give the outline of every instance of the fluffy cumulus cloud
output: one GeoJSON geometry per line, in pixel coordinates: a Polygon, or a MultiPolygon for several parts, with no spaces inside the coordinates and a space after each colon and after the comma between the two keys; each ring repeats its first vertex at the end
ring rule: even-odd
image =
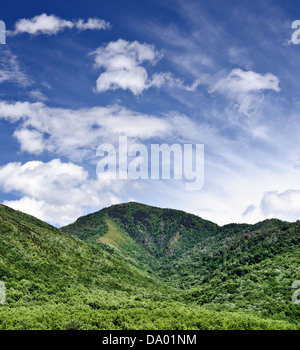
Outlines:
{"type": "Polygon", "coordinates": [[[157,61],[161,59],[162,55],[154,46],[146,43],[133,42],[129,42],[120,38],[119,40],[100,47],[92,53],[95,59],[95,67],[106,70],[98,77],[96,84],[96,92],[102,92],[108,90],[122,89],[131,91],[134,95],[138,95],[151,87],[155,87],[159,88],[163,85],[167,85],[171,87],[177,87],[189,91],[194,91],[200,83],[197,79],[191,86],[186,86],[181,79],[176,78],[169,72],[162,72],[156,73],[151,77],[148,76],[147,70],[142,64],[149,63],[147,64],[155,65],[157,61]]]}
{"type": "Polygon", "coordinates": [[[130,90],[133,94],[138,95],[144,90],[149,88],[152,85],[148,78],[147,69],[140,65],[146,61],[154,64],[161,56],[159,52],[155,50],[154,46],[144,43],[142,44],[136,41],[130,42],[120,39],[115,42],[111,42],[105,46],[99,48],[93,52],[95,59],[95,67],[104,68],[105,72],[101,73],[97,81],[96,91],[100,92],[111,89],[113,90],[118,89],[130,90]]]}
{"type": "Polygon", "coordinates": [[[43,34],[50,35],[54,35],[63,30],[68,29],[76,28],[79,30],[88,30],[86,29],[97,30],[107,29],[110,27],[110,23],[98,18],[90,18],[85,22],[84,20],[80,19],[69,21],[71,20],[66,20],[54,15],[48,15],[44,13],[29,19],[20,19],[15,23],[15,27],[13,31],[7,31],[7,35],[13,36],[24,33],[27,33],[33,35],[38,35],[43,34]]]}
{"type": "Polygon", "coordinates": [[[278,92],[280,91],[279,82],[279,78],[269,72],[263,75],[252,71],[244,71],[241,69],[237,68],[232,70],[228,76],[217,81],[210,89],[210,93],[217,92],[223,94],[236,103],[240,112],[248,116],[251,116],[257,113],[257,107],[262,97],[261,92],[268,90],[278,92]]]}
{"type": "Polygon", "coordinates": [[[54,159],[47,163],[39,161],[31,161],[24,164],[18,163],[10,163],[0,167],[0,187],[4,193],[14,192],[18,193],[20,198],[18,200],[4,201],[4,204],[9,206],[15,209],[23,211],[53,224],[63,225],[71,222],[84,213],[84,208],[95,210],[100,208],[100,206],[112,204],[118,202],[117,197],[109,192],[100,193],[109,183],[89,179],[88,173],[80,166],[70,163],[63,163],[58,159],[54,159]]]}
{"type": "Polygon", "coordinates": [[[274,191],[270,191],[265,193],[261,202],[261,208],[262,214],[268,217],[274,216],[280,218],[284,220],[294,221],[300,219],[300,190],[290,190],[292,189],[282,192],[274,191]]]}
{"type": "Polygon", "coordinates": [[[26,152],[33,154],[39,154],[43,152],[45,150],[51,151],[52,150],[51,146],[46,145],[44,142],[43,138],[43,134],[37,130],[31,129],[21,128],[23,129],[19,129],[14,132],[14,136],[19,140],[21,147],[21,151],[26,152]]]}

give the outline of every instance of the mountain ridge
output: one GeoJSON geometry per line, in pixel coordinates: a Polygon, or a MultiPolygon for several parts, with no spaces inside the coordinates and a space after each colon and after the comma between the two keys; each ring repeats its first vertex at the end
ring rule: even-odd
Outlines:
{"type": "Polygon", "coordinates": [[[106,211],[112,208],[120,206],[125,206],[136,205],[154,209],[168,210],[176,212],[179,212],[199,218],[208,222],[210,222],[220,227],[223,227],[229,225],[256,225],[269,222],[278,222],[291,223],[295,223],[300,220],[300,219],[295,221],[288,221],[284,220],[274,217],[265,219],[251,224],[244,222],[233,222],[222,225],[218,224],[211,220],[205,219],[199,215],[188,212],[182,209],[176,209],[168,207],[161,207],[134,201],[129,201],[122,203],[109,205],[93,212],[86,214],[82,215],[75,220],[74,222],[60,227],[61,228],[66,227],[72,224],[73,224],[82,218],[92,215],[93,215],[102,211],[106,211]]]}
{"type": "Polygon", "coordinates": [[[63,229],[76,235],[93,244],[99,244],[102,236],[106,234],[105,217],[109,218],[121,232],[135,242],[135,248],[117,249],[116,253],[124,257],[138,268],[145,269],[153,276],[162,279],[165,283],[180,289],[185,298],[218,310],[232,310],[241,311],[252,309],[262,315],[274,314],[278,315],[285,310],[285,317],[298,318],[296,310],[291,302],[291,286],[294,280],[300,279],[300,221],[291,223],[277,219],[267,219],[253,225],[249,224],[229,224],[221,226],[191,214],[176,210],[153,207],[137,203],[126,203],[109,207],[82,218],[63,229]],[[286,268],[286,262],[290,262],[290,268],[286,268]],[[272,298],[281,300],[275,303],[272,298]],[[265,295],[271,293],[271,299],[265,295]],[[259,297],[255,297],[254,289],[259,297]],[[274,271],[279,271],[277,277],[274,271]]]}
{"type": "Polygon", "coordinates": [[[6,284],[6,304],[0,306],[0,329],[194,329],[300,329],[299,308],[291,302],[293,280],[300,279],[300,254],[299,241],[300,223],[289,224],[275,221],[271,221],[257,226],[237,225],[222,227],[193,215],[170,209],[147,207],[140,204],[127,204],[108,208],[81,218],[70,226],[58,229],[31,216],[2,205],[0,209],[0,279],[6,284]]]}

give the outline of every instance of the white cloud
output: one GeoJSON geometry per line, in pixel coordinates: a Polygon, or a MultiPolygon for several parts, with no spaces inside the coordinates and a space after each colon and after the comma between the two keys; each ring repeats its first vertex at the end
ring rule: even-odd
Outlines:
{"type": "Polygon", "coordinates": [[[133,138],[146,140],[152,137],[161,137],[164,135],[169,135],[172,129],[171,122],[158,117],[140,114],[121,107],[117,105],[105,107],[98,107],[75,110],[60,108],[51,108],[39,102],[35,103],[23,102],[19,102],[12,104],[4,102],[0,102],[0,119],[3,118],[13,122],[19,122],[17,130],[13,133],[21,145],[21,150],[36,154],[43,152],[45,150],[52,151],[76,161],[95,155],[95,151],[99,144],[106,142],[113,143],[120,134],[133,138]]]}
{"type": "Polygon", "coordinates": [[[65,196],[60,196],[60,191],[71,191],[78,185],[87,179],[88,175],[86,171],[81,167],[70,163],[62,163],[59,159],[55,159],[48,163],[44,163],[40,161],[31,161],[23,165],[19,163],[10,163],[0,168],[0,180],[1,186],[5,192],[18,191],[38,199],[47,199],[49,203],[54,203],[65,204],[69,199],[65,196]]]}
{"type": "Polygon", "coordinates": [[[244,92],[246,93],[251,92],[255,92],[265,90],[273,90],[277,92],[281,91],[280,90],[279,85],[279,79],[271,73],[267,73],[264,75],[259,74],[252,71],[244,71],[238,68],[232,70],[226,79],[222,79],[214,86],[213,90],[217,90],[223,92],[228,92],[235,93],[244,92]]]}
{"type": "Polygon", "coordinates": [[[191,85],[185,85],[183,81],[179,78],[175,78],[172,73],[168,72],[165,73],[163,72],[159,73],[156,73],[152,76],[151,85],[152,86],[159,88],[164,85],[166,84],[171,87],[175,87],[188,91],[195,91],[200,84],[201,83],[200,79],[196,79],[191,85]]]}
{"type": "Polygon", "coordinates": [[[43,34],[50,35],[54,35],[66,29],[71,29],[75,27],[80,30],[84,30],[91,29],[96,30],[103,29],[107,29],[111,26],[109,23],[101,19],[95,18],[89,18],[86,23],[81,19],[71,21],[63,19],[57,16],[53,15],[48,15],[44,13],[34,17],[30,19],[19,19],[15,24],[15,29],[12,31],[7,31],[7,35],[14,36],[23,33],[27,33],[33,35],[38,35],[43,34]]]}
{"type": "Polygon", "coordinates": [[[58,32],[68,28],[70,29],[74,27],[74,23],[71,21],[64,20],[54,15],[48,15],[44,13],[34,17],[30,19],[20,19],[15,23],[15,27],[14,31],[10,32],[9,35],[15,35],[23,33],[28,33],[32,35],[46,34],[49,35],[57,34],[58,32]]]}
{"type": "Polygon", "coordinates": [[[42,200],[38,200],[25,196],[17,200],[4,201],[3,204],[8,206],[16,210],[18,210],[33,216],[39,219],[47,222],[53,225],[62,226],[70,223],[75,221],[79,216],[82,216],[82,208],[71,204],[62,206],[55,205],[57,204],[52,205],[42,200]]]}
{"type": "Polygon", "coordinates": [[[43,102],[48,100],[48,99],[41,91],[37,90],[33,90],[29,92],[29,94],[30,98],[37,101],[41,101],[43,102]]]}
{"type": "Polygon", "coordinates": [[[4,119],[17,124],[16,129],[13,134],[20,144],[21,151],[37,154],[47,151],[66,157],[73,161],[88,161],[95,156],[97,147],[102,143],[118,144],[118,135],[124,135],[136,142],[147,142],[153,138],[160,139],[164,142],[201,143],[209,143],[212,149],[219,150],[219,141],[218,130],[205,124],[197,124],[187,116],[174,112],[167,113],[160,117],[134,112],[118,105],[103,107],[96,107],[80,109],[51,108],[40,102],[33,103],[25,102],[8,103],[0,100],[0,119],[4,119]]]}
{"type": "Polygon", "coordinates": [[[100,47],[91,54],[95,57],[95,67],[106,69],[98,78],[96,84],[96,92],[102,92],[109,90],[114,90],[118,89],[129,90],[135,95],[138,95],[151,87],[155,87],[159,88],[164,85],[171,87],[177,87],[189,91],[195,91],[200,82],[197,80],[190,86],[184,84],[182,80],[174,77],[172,73],[168,72],[163,72],[155,73],[152,77],[148,77],[148,73],[146,69],[142,64],[147,62],[153,65],[162,57],[162,54],[156,50],[154,46],[146,43],[142,44],[136,41],[130,42],[120,39],[118,41],[108,43],[106,46],[100,47]]]}
{"type": "Polygon", "coordinates": [[[114,90],[120,88],[124,90],[130,90],[134,95],[138,95],[144,90],[149,88],[151,84],[148,78],[147,70],[140,65],[144,62],[147,61],[153,64],[161,57],[161,54],[155,50],[154,46],[146,43],[142,44],[136,41],[130,42],[120,39],[118,41],[110,43],[104,47],[100,47],[92,53],[95,58],[95,67],[103,68],[106,70],[98,77],[96,89],[99,93],[110,89],[114,90]]]}
{"type": "Polygon", "coordinates": [[[211,93],[218,92],[224,94],[230,99],[237,103],[239,111],[247,116],[251,116],[257,114],[258,106],[262,99],[261,91],[270,90],[278,92],[280,91],[279,78],[269,72],[264,75],[251,71],[244,71],[238,68],[232,70],[226,78],[221,79],[210,88],[209,92],[211,93]]]}
{"type": "Polygon", "coordinates": [[[40,132],[36,130],[26,129],[19,129],[14,132],[14,136],[18,139],[21,145],[21,151],[30,153],[38,155],[39,154],[46,150],[51,150],[51,147],[46,145],[43,140],[43,134],[40,132]]]}
{"type": "Polygon", "coordinates": [[[85,212],[85,208],[96,210],[102,206],[118,202],[118,198],[112,193],[108,192],[104,193],[100,191],[109,184],[89,179],[88,174],[82,167],[71,163],[63,163],[58,159],[54,159],[47,163],[39,161],[32,161],[24,164],[18,163],[10,163],[0,167],[0,186],[5,193],[14,192],[18,193],[20,198],[16,200],[4,201],[4,204],[21,211],[28,213],[53,224],[64,225],[72,222],[85,212]]]}
{"type": "MultiPolygon", "coordinates": [[[[21,151],[27,152],[38,155],[47,150],[61,156],[67,157],[71,160],[77,162],[94,160],[97,147],[102,143],[109,143],[117,145],[119,135],[124,135],[136,142],[147,142],[153,138],[160,139],[164,142],[201,143],[210,144],[210,149],[219,152],[220,135],[217,129],[204,123],[197,124],[187,116],[174,112],[166,113],[160,117],[134,112],[118,105],[103,107],[96,107],[80,109],[51,108],[40,102],[33,103],[25,102],[8,103],[0,100],[0,119],[4,119],[17,124],[16,129],[13,134],[20,144],[21,151]]],[[[230,141],[222,140],[223,147],[228,147],[230,141]]]]}
{"type": "Polygon", "coordinates": [[[290,189],[282,192],[272,191],[266,192],[263,197],[260,207],[261,207],[262,214],[268,217],[272,217],[273,216],[284,220],[293,221],[300,219],[300,190],[292,190],[290,189]]]}
{"type": "Polygon", "coordinates": [[[111,25],[110,24],[110,23],[102,19],[96,18],[90,18],[85,22],[81,19],[77,20],[75,24],[77,29],[82,30],[98,30],[109,29],[111,25]]]}

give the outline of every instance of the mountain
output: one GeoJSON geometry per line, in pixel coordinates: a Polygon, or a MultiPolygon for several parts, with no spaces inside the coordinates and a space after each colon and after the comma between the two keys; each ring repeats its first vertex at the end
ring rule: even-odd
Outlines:
{"type": "Polygon", "coordinates": [[[253,225],[229,225],[222,227],[192,215],[179,211],[149,207],[134,202],[110,207],[78,219],[74,224],[58,229],[24,213],[0,205],[0,279],[6,283],[6,303],[0,306],[0,329],[187,329],[299,329],[299,307],[291,302],[291,284],[299,275],[299,223],[289,224],[274,220],[253,225]],[[258,295],[261,299],[249,307],[258,295]],[[273,301],[273,312],[268,312],[273,301]],[[269,299],[266,309],[263,303],[269,299]]]}
{"type": "Polygon", "coordinates": [[[104,209],[98,212],[79,218],[75,223],[62,228],[63,231],[72,233],[82,240],[92,243],[104,243],[120,252],[138,266],[148,266],[152,271],[156,271],[165,264],[178,258],[198,244],[213,236],[217,233],[218,226],[212,222],[206,221],[196,216],[180,211],[158,208],[132,202],[127,204],[115,205],[104,209]]]}
{"type": "Polygon", "coordinates": [[[293,282],[300,279],[300,221],[293,223],[284,222],[276,219],[266,220],[253,225],[245,224],[230,224],[222,227],[193,215],[181,211],[151,207],[137,203],[127,203],[110,207],[78,219],[75,223],[63,228],[66,232],[71,232],[82,239],[97,245],[105,243],[111,246],[118,255],[124,257],[135,266],[162,280],[165,284],[180,290],[181,296],[185,301],[194,302],[207,308],[220,311],[235,311],[252,312],[260,316],[283,320],[299,324],[299,307],[291,302],[291,295],[295,292],[291,288],[293,282]]]}

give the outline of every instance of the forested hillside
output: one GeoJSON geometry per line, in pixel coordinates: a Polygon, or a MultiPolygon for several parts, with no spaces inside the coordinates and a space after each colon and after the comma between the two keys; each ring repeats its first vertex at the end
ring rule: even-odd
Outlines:
{"type": "Polygon", "coordinates": [[[128,203],[110,207],[81,218],[64,229],[87,241],[99,244],[104,242],[114,248],[115,253],[123,256],[137,266],[144,267],[154,276],[161,279],[171,287],[179,289],[185,301],[192,301],[209,309],[252,312],[259,315],[298,323],[300,319],[299,308],[291,302],[291,295],[295,292],[291,288],[293,282],[300,279],[300,222],[290,223],[274,219],[261,222],[254,225],[242,224],[230,224],[222,227],[185,212],[167,209],[156,208],[136,203],[128,203]],[[122,236],[122,241],[116,239],[118,235],[122,236]]]}
{"type": "Polygon", "coordinates": [[[53,227],[33,217],[0,205],[0,279],[6,284],[6,303],[0,306],[0,329],[214,329],[300,329],[299,307],[291,302],[292,282],[300,278],[299,263],[299,223],[292,224],[271,220],[255,225],[229,225],[222,227],[195,216],[179,211],[155,208],[135,203],[130,203],[111,207],[78,219],[75,223],[61,229],[53,227]]]}

